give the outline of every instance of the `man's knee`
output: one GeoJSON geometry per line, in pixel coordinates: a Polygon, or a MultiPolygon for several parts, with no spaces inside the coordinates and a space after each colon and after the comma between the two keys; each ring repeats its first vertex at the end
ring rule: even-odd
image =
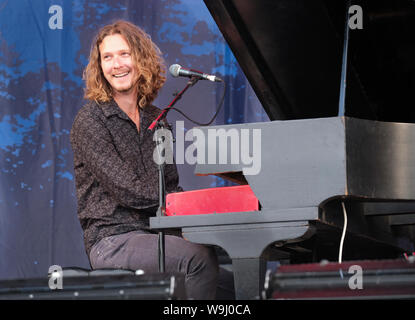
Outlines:
{"type": "Polygon", "coordinates": [[[218,259],[215,250],[211,247],[200,245],[199,244],[197,252],[195,256],[196,264],[199,265],[203,265],[205,269],[206,269],[213,275],[211,276],[217,277],[219,270],[218,259]]]}

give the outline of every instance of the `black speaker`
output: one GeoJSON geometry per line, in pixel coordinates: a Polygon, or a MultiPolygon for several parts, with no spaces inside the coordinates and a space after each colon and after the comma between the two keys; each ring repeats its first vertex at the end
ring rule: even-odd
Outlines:
{"type": "Polygon", "coordinates": [[[133,271],[125,270],[110,270],[106,269],[90,271],[78,268],[72,268],[68,269],[63,269],[60,274],[49,275],[49,278],[22,279],[0,281],[0,300],[104,300],[108,299],[115,300],[179,300],[186,299],[186,294],[184,284],[184,276],[181,274],[163,273],[145,274],[137,274],[133,271]]]}
{"type": "Polygon", "coordinates": [[[262,299],[331,299],[351,299],[355,300],[362,299],[366,300],[371,299],[415,299],[415,262],[413,258],[408,260],[376,260],[350,261],[339,263],[323,261],[319,263],[288,265],[281,266],[273,273],[267,271],[262,299]]]}

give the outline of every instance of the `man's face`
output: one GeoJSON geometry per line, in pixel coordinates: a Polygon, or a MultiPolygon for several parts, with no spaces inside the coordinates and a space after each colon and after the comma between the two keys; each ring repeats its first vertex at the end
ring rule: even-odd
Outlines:
{"type": "Polygon", "coordinates": [[[104,76],[114,90],[114,96],[121,93],[123,94],[134,93],[135,86],[138,76],[137,72],[132,59],[130,47],[121,34],[113,34],[105,37],[99,47],[101,58],[101,65],[104,76]]]}

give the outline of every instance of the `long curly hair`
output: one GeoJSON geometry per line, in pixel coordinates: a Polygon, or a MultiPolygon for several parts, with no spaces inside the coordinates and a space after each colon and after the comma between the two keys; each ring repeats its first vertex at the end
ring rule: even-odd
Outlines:
{"type": "Polygon", "coordinates": [[[166,80],[165,73],[165,66],[162,58],[160,49],[153,43],[149,35],[145,33],[142,29],[131,23],[126,21],[120,20],[112,24],[102,27],[99,31],[92,45],[88,64],[83,73],[83,78],[86,83],[85,93],[84,98],[97,102],[109,102],[113,97],[112,88],[104,76],[101,66],[101,59],[99,47],[105,37],[110,35],[119,34],[124,37],[130,48],[134,65],[139,75],[137,81],[138,91],[138,95],[137,99],[139,107],[143,108],[154,100],[166,80]]]}

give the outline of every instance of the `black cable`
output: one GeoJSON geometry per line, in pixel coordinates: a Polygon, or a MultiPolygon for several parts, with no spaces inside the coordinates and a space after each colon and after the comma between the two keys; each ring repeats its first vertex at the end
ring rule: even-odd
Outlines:
{"type": "Polygon", "coordinates": [[[199,126],[208,126],[215,120],[221,109],[222,108],[226,92],[226,83],[227,82],[223,81],[224,87],[222,96],[217,110],[212,119],[207,123],[200,123],[192,119],[179,109],[173,107],[169,108],[176,111],[186,118],[186,119],[199,126]]]}

